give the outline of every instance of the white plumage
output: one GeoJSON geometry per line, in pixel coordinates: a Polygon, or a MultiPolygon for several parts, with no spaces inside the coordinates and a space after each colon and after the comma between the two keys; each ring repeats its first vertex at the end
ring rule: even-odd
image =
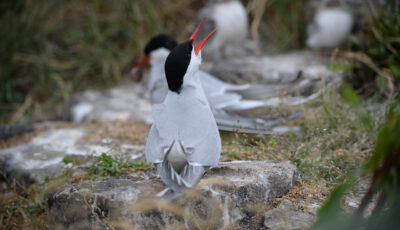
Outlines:
{"type": "Polygon", "coordinates": [[[150,52],[150,66],[151,64],[150,72],[150,76],[148,81],[147,88],[150,94],[150,99],[153,104],[159,104],[163,102],[168,92],[167,83],[164,70],[165,61],[170,52],[168,49],[162,47],[150,52]]]}
{"type": "Polygon", "coordinates": [[[199,20],[204,19],[205,21],[203,32],[198,36],[203,37],[203,34],[207,34],[216,27],[217,31],[215,34],[210,40],[204,49],[204,53],[207,57],[211,57],[218,60],[226,50],[226,48],[236,46],[245,40],[248,35],[248,20],[246,10],[242,3],[237,0],[232,0],[228,1],[211,1],[199,12],[198,17],[199,20]]]}
{"type": "MultiPolygon", "coordinates": [[[[150,163],[156,164],[157,172],[163,181],[168,187],[158,195],[170,200],[177,198],[181,195],[188,189],[194,186],[201,178],[206,170],[211,166],[218,164],[221,151],[221,141],[216,123],[199,79],[199,66],[201,62],[201,54],[196,55],[192,48],[190,61],[183,78],[183,82],[180,90],[174,91],[170,89],[162,103],[153,105],[153,119],[154,121],[149,133],[146,145],[146,160],[150,163]]],[[[156,54],[164,53],[161,51],[156,54]]],[[[176,48],[170,53],[172,54],[176,48]]]]}
{"type": "MultiPolygon", "coordinates": [[[[198,70],[197,74],[200,82],[204,90],[205,96],[211,108],[219,128],[228,131],[237,131],[249,133],[271,133],[274,127],[286,119],[284,118],[270,121],[237,113],[237,112],[266,107],[270,107],[272,103],[279,107],[280,102],[291,104],[290,99],[282,99],[274,98],[262,100],[244,99],[240,93],[249,92],[256,95],[258,91],[268,90],[260,85],[237,85],[226,83],[205,72],[198,70]]],[[[153,104],[159,104],[163,102],[168,93],[167,81],[165,75],[164,68],[164,64],[170,50],[163,48],[159,48],[150,52],[150,75],[148,85],[148,90],[150,93],[150,97],[153,104]]],[[[292,116],[295,117],[301,114],[299,113],[292,116]]]]}
{"type": "MultiPolygon", "coordinates": [[[[199,77],[198,71],[188,72],[184,78],[183,88],[180,94],[169,91],[164,101],[160,104],[153,105],[153,110],[152,114],[154,121],[152,125],[146,147],[146,159],[152,163],[159,163],[163,161],[166,153],[174,141],[180,141],[187,155],[187,161],[192,164],[197,165],[213,165],[218,162],[221,144],[217,125],[203,90],[199,77]]],[[[193,69],[196,65],[196,59],[192,58],[189,68],[193,69]]]]}
{"type": "Polygon", "coordinates": [[[341,8],[335,7],[329,7],[327,8],[322,8],[318,9],[313,22],[308,28],[308,34],[307,45],[312,48],[335,48],[341,45],[349,36],[351,32],[354,22],[353,16],[348,12],[341,8]]]}

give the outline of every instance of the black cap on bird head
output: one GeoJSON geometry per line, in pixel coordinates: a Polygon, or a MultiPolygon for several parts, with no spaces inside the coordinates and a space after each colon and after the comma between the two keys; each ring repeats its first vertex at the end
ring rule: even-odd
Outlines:
{"type": "Polygon", "coordinates": [[[156,50],[160,48],[165,48],[169,50],[171,50],[177,46],[178,44],[175,40],[175,39],[168,35],[162,34],[160,34],[155,36],[149,41],[145,47],[144,52],[144,56],[137,61],[134,65],[134,67],[143,66],[145,66],[149,64],[150,53],[155,50],[156,50]]]}
{"type": "Polygon", "coordinates": [[[159,34],[159,35],[153,37],[147,44],[144,50],[144,53],[147,57],[152,51],[159,49],[160,48],[165,48],[171,51],[174,48],[179,44],[175,41],[175,39],[168,35],[163,34],[159,34]]]}
{"type": "Polygon", "coordinates": [[[175,47],[170,53],[167,58],[165,64],[165,72],[168,84],[168,89],[179,94],[181,90],[183,82],[184,75],[185,75],[190,63],[192,56],[192,49],[194,52],[195,56],[198,56],[206,42],[215,32],[215,29],[211,32],[201,41],[196,45],[194,44],[199,33],[199,31],[203,24],[205,20],[202,20],[195,30],[191,36],[189,41],[184,42],[175,47]]]}

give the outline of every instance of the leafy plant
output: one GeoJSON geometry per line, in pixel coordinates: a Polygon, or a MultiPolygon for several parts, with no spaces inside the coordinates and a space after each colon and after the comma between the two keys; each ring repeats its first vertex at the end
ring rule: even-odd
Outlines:
{"type": "Polygon", "coordinates": [[[352,51],[339,51],[336,54],[347,59],[347,64],[352,66],[348,80],[359,93],[366,96],[370,96],[376,94],[389,96],[399,89],[400,83],[400,71],[399,67],[400,59],[400,8],[397,0],[388,0],[383,3],[376,1],[366,1],[363,8],[362,15],[366,19],[366,23],[358,33],[352,37],[353,47],[352,51]]]}
{"type": "Polygon", "coordinates": [[[130,161],[126,159],[120,157],[114,156],[104,153],[101,154],[101,155],[96,158],[94,162],[90,168],[90,171],[92,174],[104,176],[115,176],[120,174],[127,170],[134,171],[144,171],[149,169],[151,167],[146,162],[140,161],[130,161]]]}
{"type": "Polygon", "coordinates": [[[388,0],[383,4],[369,0],[364,12],[367,19],[367,26],[357,36],[353,37],[355,51],[338,52],[341,56],[352,62],[350,82],[353,87],[345,86],[342,91],[343,98],[354,108],[359,108],[356,116],[369,131],[373,125],[372,117],[365,113],[362,102],[366,99],[362,99],[356,94],[361,93],[364,97],[376,94],[387,96],[389,105],[385,113],[385,119],[379,130],[376,140],[374,151],[360,171],[356,172],[347,182],[336,187],[322,208],[318,211],[318,220],[312,229],[316,230],[323,229],[364,229],[368,230],[377,229],[396,229],[400,224],[400,142],[400,96],[398,92],[400,84],[400,72],[398,66],[400,62],[400,10],[398,1],[388,0]],[[340,206],[345,194],[356,185],[359,177],[370,177],[370,184],[357,209],[354,213],[344,213],[340,206]],[[357,89],[355,93],[352,88],[357,89]],[[367,208],[372,206],[372,210],[367,208]]]}
{"type": "Polygon", "coordinates": [[[62,161],[62,163],[66,165],[73,164],[79,164],[81,163],[81,159],[78,157],[80,156],[68,155],[64,157],[62,161]]]}

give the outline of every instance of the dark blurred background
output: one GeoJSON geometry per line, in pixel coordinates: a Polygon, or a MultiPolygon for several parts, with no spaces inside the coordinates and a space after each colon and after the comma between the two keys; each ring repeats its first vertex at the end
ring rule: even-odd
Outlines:
{"type": "MultiPolygon", "coordinates": [[[[113,86],[128,79],[121,74],[124,67],[134,58],[140,56],[147,40],[157,33],[162,32],[170,34],[182,41],[192,30],[198,9],[206,4],[207,0],[97,0],[79,1],[57,0],[9,0],[0,2],[0,124],[27,123],[57,118],[62,111],[62,105],[67,102],[74,93],[87,89],[95,89],[113,86]]],[[[375,6],[372,15],[368,6],[364,9],[355,9],[355,13],[369,15],[363,18],[364,27],[352,37],[352,44],[349,49],[366,53],[371,60],[356,60],[348,65],[350,70],[363,78],[355,81],[354,86],[359,88],[365,85],[364,80],[375,85],[377,72],[368,67],[371,61],[380,69],[389,71],[393,79],[398,79],[400,74],[399,61],[399,26],[400,22],[398,2],[389,0],[375,6]]],[[[250,34],[259,37],[260,42],[271,53],[304,48],[306,36],[306,20],[309,20],[312,8],[309,0],[245,0],[244,5],[248,7],[250,22],[261,19],[261,23],[250,34]]],[[[379,84],[386,84],[384,80],[379,84]]]]}
{"type": "MultiPolygon", "coordinates": [[[[0,123],[24,123],[51,119],[61,112],[63,103],[69,100],[73,93],[87,89],[101,88],[114,85],[124,80],[121,74],[123,68],[135,57],[139,57],[148,39],[157,33],[163,32],[173,35],[181,41],[186,38],[192,29],[198,9],[205,5],[206,0],[148,0],[144,1],[130,0],[70,1],[66,0],[14,0],[0,2],[0,92],[0,123]]],[[[266,39],[271,43],[278,43],[276,50],[284,50],[301,47],[304,40],[303,33],[302,8],[307,0],[270,1],[266,6],[265,20],[266,26],[261,26],[261,38],[266,39]]]]}

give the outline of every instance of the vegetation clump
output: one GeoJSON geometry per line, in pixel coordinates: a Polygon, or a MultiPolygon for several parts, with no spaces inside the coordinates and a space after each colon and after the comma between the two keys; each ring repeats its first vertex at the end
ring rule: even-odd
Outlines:
{"type": "Polygon", "coordinates": [[[388,0],[383,2],[373,1],[367,1],[360,9],[363,19],[364,24],[360,30],[352,36],[351,42],[352,46],[352,50],[337,50],[333,55],[343,58],[345,69],[348,74],[347,80],[357,92],[365,97],[378,96],[388,97],[397,92],[400,88],[400,69],[399,65],[400,61],[400,9],[398,0],[388,0]]]}
{"type": "Polygon", "coordinates": [[[106,176],[116,176],[131,171],[145,171],[150,169],[150,165],[143,161],[133,161],[122,158],[117,156],[113,156],[105,153],[102,153],[100,156],[96,157],[93,163],[89,168],[89,172],[93,175],[106,176]]]}

